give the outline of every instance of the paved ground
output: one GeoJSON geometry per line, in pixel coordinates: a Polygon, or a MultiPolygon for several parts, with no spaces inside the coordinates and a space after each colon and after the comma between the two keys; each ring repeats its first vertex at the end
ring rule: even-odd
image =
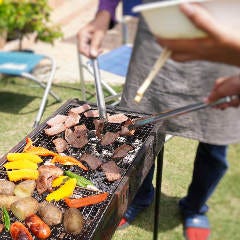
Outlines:
{"type": "MultiPolygon", "coordinates": [[[[64,38],[55,42],[54,46],[41,42],[35,43],[30,39],[26,39],[23,43],[23,48],[30,48],[34,50],[38,53],[47,54],[55,58],[58,68],[55,77],[54,82],[68,82],[75,82],[79,81],[78,55],[76,45],[76,35],[79,29],[94,17],[97,8],[98,0],[89,0],[85,1],[73,0],[64,1],[60,0],[53,1],[54,10],[52,16],[53,21],[61,25],[64,34],[64,38]]],[[[119,25],[108,33],[104,42],[103,47],[105,51],[121,45],[121,26],[119,25]]],[[[130,34],[130,42],[132,42],[134,37],[136,22],[134,19],[128,19],[128,23],[130,34]]],[[[123,79],[116,76],[103,73],[104,79],[115,83],[122,83],[123,79]]],[[[5,47],[6,50],[11,49],[15,49],[18,45],[17,41],[9,42],[5,47]]],[[[117,17],[121,16],[121,9],[119,6],[117,17]]],[[[86,73],[86,79],[91,81],[92,77],[87,74],[86,73]]]]}

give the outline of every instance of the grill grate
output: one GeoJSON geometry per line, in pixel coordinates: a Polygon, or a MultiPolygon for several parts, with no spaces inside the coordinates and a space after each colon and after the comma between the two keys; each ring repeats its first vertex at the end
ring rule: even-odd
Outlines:
{"type": "MultiPolygon", "coordinates": [[[[85,124],[90,131],[89,134],[89,142],[84,148],[78,149],[70,147],[65,153],[68,155],[78,158],[85,153],[91,153],[99,157],[105,162],[111,159],[111,156],[114,150],[119,146],[124,143],[134,146],[134,150],[128,153],[128,154],[124,159],[116,161],[121,173],[122,178],[114,182],[109,182],[107,181],[104,173],[100,170],[94,170],[85,171],[75,166],[66,166],[58,165],[65,170],[70,170],[79,174],[89,179],[101,190],[110,193],[107,200],[103,203],[101,203],[91,206],[85,207],[80,210],[84,219],[84,227],[82,232],[78,235],[65,234],[62,224],[52,227],[51,228],[52,232],[50,240],[59,239],[69,240],[74,239],[80,239],[85,240],[90,239],[99,222],[100,222],[103,216],[110,204],[114,194],[122,179],[131,167],[138,152],[144,144],[146,140],[152,132],[153,125],[150,125],[138,128],[133,136],[120,137],[110,146],[101,146],[98,140],[93,133],[94,127],[93,118],[87,118],[82,114],[79,124],[85,124]]],[[[45,135],[44,130],[47,126],[45,122],[38,128],[29,135],[33,141],[34,146],[41,146],[53,151],[56,151],[52,140],[58,137],[63,137],[63,133],[52,137],[45,135]]],[[[67,114],[70,109],[83,104],[84,103],[74,101],[63,106],[56,112],[51,117],[55,116],[57,114],[67,114]]],[[[120,111],[117,109],[107,109],[109,114],[123,113],[131,119],[140,117],[142,115],[120,111]]],[[[120,124],[109,124],[105,127],[104,132],[110,131],[113,132],[119,131],[121,127],[120,124]]],[[[92,195],[93,191],[77,188],[74,193],[77,196],[85,196],[92,195]]],[[[47,194],[44,194],[40,196],[35,192],[33,196],[35,198],[40,202],[44,200],[47,194]]],[[[57,206],[64,212],[66,206],[63,201],[53,203],[57,206]]],[[[15,148],[17,152],[22,152],[24,144],[19,143],[19,145],[15,148]]],[[[4,231],[1,235],[5,239],[11,239],[10,235],[4,231]]],[[[4,173],[0,172],[0,178],[6,178],[4,173]]],[[[50,157],[45,157],[43,161],[47,161],[51,159],[50,157]]],[[[11,214],[12,222],[16,220],[15,217],[11,214]]],[[[96,109],[97,108],[91,105],[92,109],[96,109]]]]}

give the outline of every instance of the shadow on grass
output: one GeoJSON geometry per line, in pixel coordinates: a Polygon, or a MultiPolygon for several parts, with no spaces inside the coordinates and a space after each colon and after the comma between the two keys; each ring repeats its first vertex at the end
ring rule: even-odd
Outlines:
{"type": "MultiPolygon", "coordinates": [[[[181,198],[168,196],[162,193],[161,195],[160,210],[160,215],[159,217],[160,221],[158,231],[161,232],[165,232],[169,230],[173,229],[183,223],[181,221],[181,216],[178,207],[178,202],[181,198]]],[[[141,213],[139,215],[133,223],[132,221],[132,225],[136,226],[145,230],[149,232],[153,232],[154,226],[154,219],[155,203],[156,202],[152,203],[150,207],[145,210],[141,213]]]]}

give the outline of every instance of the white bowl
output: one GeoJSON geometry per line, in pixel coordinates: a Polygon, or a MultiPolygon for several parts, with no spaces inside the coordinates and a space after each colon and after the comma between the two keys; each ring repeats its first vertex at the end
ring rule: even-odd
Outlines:
{"type": "Polygon", "coordinates": [[[194,26],[188,18],[183,14],[179,8],[179,4],[185,2],[194,2],[198,3],[208,10],[213,17],[224,26],[229,27],[240,33],[240,19],[239,15],[240,9],[240,0],[173,0],[169,1],[164,1],[139,5],[133,8],[133,12],[141,12],[145,19],[150,29],[154,35],[164,38],[174,39],[175,38],[197,38],[206,36],[206,34],[194,26]]]}

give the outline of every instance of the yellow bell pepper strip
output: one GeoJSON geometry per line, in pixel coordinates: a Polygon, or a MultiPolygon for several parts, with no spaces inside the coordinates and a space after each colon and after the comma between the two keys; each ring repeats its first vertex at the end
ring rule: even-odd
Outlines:
{"type": "Polygon", "coordinates": [[[8,176],[9,180],[15,182],[20,181],[18,180],[29,179],[36,180],[38,178],[39,174],[38,170],[26,169],[22,169],[18,170],[6,171],[8,176]]]}
{"type": "Polygon", "coordinates": [[[88,168],[83,165],[80,161],[75,158],[70,156],[65,156],[57,155],[50,161],[53,163],[59,163],[65,165],[75,165],[83,169],[84,170],[88,170],[88,168]]]}
{"type": "Polygon", "coordinates": [[[74,178],[72,178],[68,180],[63,185],[56,190],[51,193],[47,195],[46,200],[49,201],[54,201],[52,200],[58,201],[67,197],[69,197],[73,194],[74,188],[75,190],[77,180],[74,178]]]}
{"type": "Polygon", "coordinates": [[[31,162],[40,163],[44,161],[38,156],[38,155],[30,153],[8,153],[7,156],[7,160],[11,162],[13,161],[24,160],[33,161],[31,162]]]}
{"type": "Polygon", "coordinates": [[[38,167],[37,163],[32,162],[27,160],[17,160],[19,161],[7,162],[7,163],[3,165],[7,170],[12,169],[31,169],[36,170],[38,167]]]}
{"type": "Polygon", "coordinates": [[[68,177],[69,176],[60,176],[56,178],[52,181],[52,187],[57,187],[61,185],[61,184],[65,182],[66,179],[67,181],[68,177]]]}
{"type": "Polygon", "coordinates": [[[43,147],[39,147],[33,146],[32,140],[29,138],[27,138],[26,141],[26,145],[23,150],[23,152],[25,152],[35,154],[41,156],[54,156],[58,154],[56,153],[51,151],[43,147]]]}

